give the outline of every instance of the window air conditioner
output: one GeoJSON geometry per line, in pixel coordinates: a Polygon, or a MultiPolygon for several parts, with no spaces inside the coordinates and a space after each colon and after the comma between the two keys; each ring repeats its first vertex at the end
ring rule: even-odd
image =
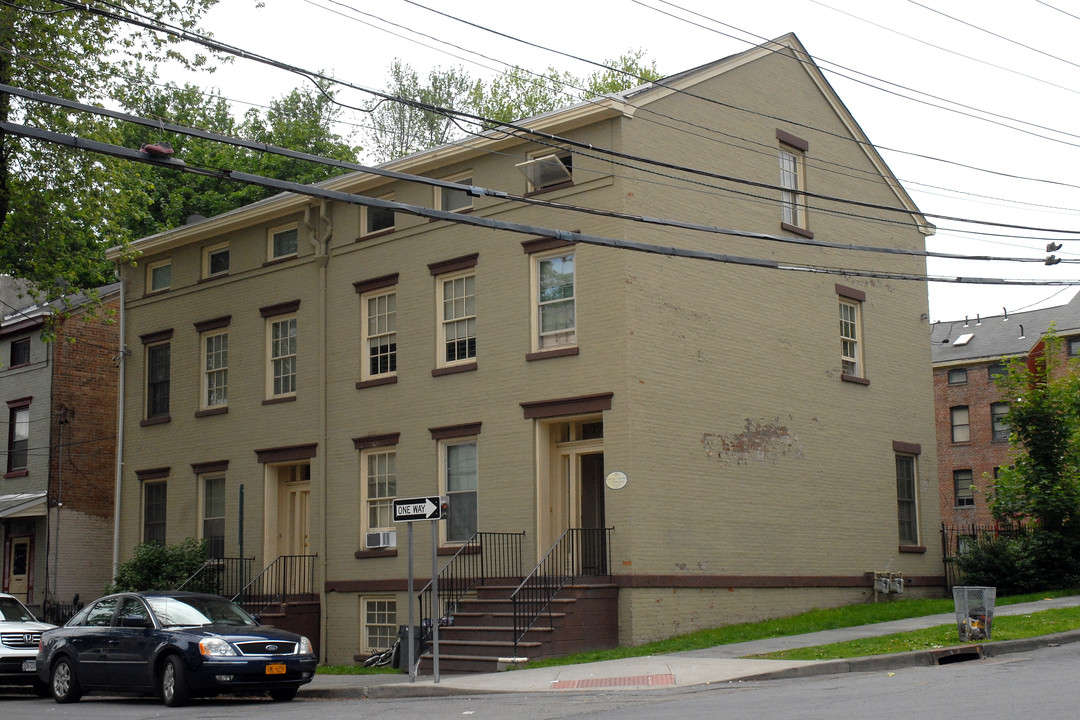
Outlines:
{"type": "Polygon", "coordinates": [[[389,548],[396,547],[396,531],[382,531],[380,532],[370,532],[366,533],[366,540],[365,544],[368,549],[389,548]]]}

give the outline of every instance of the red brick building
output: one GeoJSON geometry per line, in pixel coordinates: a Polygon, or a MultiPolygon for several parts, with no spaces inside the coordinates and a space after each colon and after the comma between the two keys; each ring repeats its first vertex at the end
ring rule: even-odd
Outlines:
{"type": "Polygon", "coordinates": [[[1011,359],[1026,355],[1053,323],[1056,333],[1064,339],[1062,352],[1074,358],[1080,354],[1080,293],[1068,304],[1039,310],[935,323],[931,335],[941,517],[944,525],[954,527],[973,524],[990,526],[994,522],[988,506],[988,492],[998,469],[1010,464],[1009,429],[1003,419],[1009,404],[993,379],[1011,359]]]}

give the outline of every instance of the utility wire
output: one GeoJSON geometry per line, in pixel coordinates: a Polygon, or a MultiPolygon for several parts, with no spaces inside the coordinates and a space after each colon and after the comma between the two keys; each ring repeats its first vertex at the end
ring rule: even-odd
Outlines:
{"type": "MultiPolygon", "coordinates": [[[[660,255],[787,271],[855,277],[971,284],[1052,286],[1079,284],[1080,280],[1025,280],[1000,278],[938,277],[915,273],[903,273],[794,263],[652,244],[468,215],[332,190],[322,187],[279,180],[243,172],[191,167],[178,160],[152,157],[142,152],[105,143],[7,122],[0,122],[0,131],[74,148],[108,155],[138,162],[276,189],[285,192],[387,210],[477,227],[552,238],[574,243],[588,244],[660,255]]],[[[742,231],[730,231],[740,236],[772,239],[776,236],[742,231]]]]}

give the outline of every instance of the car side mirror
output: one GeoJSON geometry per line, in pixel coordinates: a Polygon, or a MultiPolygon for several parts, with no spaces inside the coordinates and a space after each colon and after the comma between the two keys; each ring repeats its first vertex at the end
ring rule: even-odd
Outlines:
{"type": "Polygon", "coordinates": [[[130,628],[150,628],[152,625],[148,618],[138,615],[130,615],[120,617],[120,626],[130,628]]]}

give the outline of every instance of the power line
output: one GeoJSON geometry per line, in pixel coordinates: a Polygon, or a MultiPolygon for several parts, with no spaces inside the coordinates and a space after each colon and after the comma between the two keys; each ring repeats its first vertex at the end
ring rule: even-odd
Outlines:
{"type": "MultiPolygon", "coordinates": [[[[101,142],[6,122],[0,122],[0,131],[57,144],[157,166],[271,188],[286,192],[415,215],[423,217],[490,229],[558,239],[569,242],[587,244],[667,256],[778,270],[855,277],[866,277],[883,279],[999,285],[1072,285],[1080,281],[958,277],[949,278],[910,273],[869,270],[786,262],[630,241],[578,232],[511,222],[440,210],[337,191],[322,187],[279,180],[242,172],[191,167],[178,160],[156,158],[141,152],[101,142]]],[[[773,239],[777,236],[741,231],[729,231],[737,236],[773,239]]]]}

